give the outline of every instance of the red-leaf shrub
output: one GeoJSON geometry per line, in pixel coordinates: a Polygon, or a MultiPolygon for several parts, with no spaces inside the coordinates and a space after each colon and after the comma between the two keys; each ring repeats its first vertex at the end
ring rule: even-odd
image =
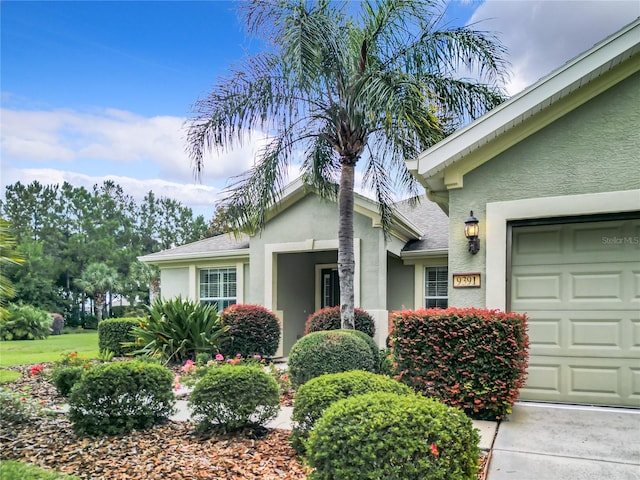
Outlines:
{"type": "Polygon", "coordinates": [[[281,333],[279,321],[274,313],[260,305],[240,304],[228,306],[218,317],[223,325],[229,328],[219,346],[221,354],[227,357],[234,356],[239,353],[243,356],[250,356],[256,354],[266,357],[273,356],[277,350],[281,333]]]}
{"type": "Polygon", "coordinates": [[[525,385],[529,343],[526,315],[488,310],[447,308],[394,312],[391,339],[395,361],[393,367],[395,378],[419,391],[436,398],[449,405],[460,408],[473,418],[486,419],[498,419],[510,412],[513,404],[519,396],[519,389],[525,385]]]}
{"type": "MultiPolygon", "coordinates": [[[[305,335],[312,332],[321,331],[334,330],[341,329],[340,306],[327,307],[310,314],[305,325],[305,335]]],[[[373,338],[375,334],[375,322],[369,313],[359,308],[355,308],[355,316],[354,321],[355,325],[355,329],[363,332],[373,338]]]]}

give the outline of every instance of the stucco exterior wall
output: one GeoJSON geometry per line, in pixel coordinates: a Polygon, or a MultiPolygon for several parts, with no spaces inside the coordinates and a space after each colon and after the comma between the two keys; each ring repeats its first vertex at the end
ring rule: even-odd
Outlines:
{"type": "Polygon", "coordinates": [[[336,252],[327,251],[321,252],[278,254],[278,267],[277,309],[285,312],[284,345],[284,353],[288,352],[293,344],[304,335],[305,323],[309,315],[316,310],[316,287],[315,264],[332,264],[337,262],[336,252]]]}
{"type": "Polygon", "coordinates": [[[251,292],[250,285],[250,267],[249,263],[243,264],[243,291],[245,294],[244,303],[252,304],[256,304],[257,302],[253,300],[250,296],[251,292]]]}
{"type": "Polygon", "coordinates": [[[179,268],[165,268],[161,269],[161,281],[160,279],[161,290],[160,294],[163,299],[168,299],[180,296],[185,299],[190,298],[189,285],[189,267],[181,267],[179,268]]]}
{"type": "Polygon", "coordinates": [[[389,255],[387,260],[388,272],[387,306],[389,311],[407,309],[413,308],[415,303],[415,284],[414,286],[415,269],[413,265],[405,265],[400,258],[389,255]]]}
{"type": "MultiPolygon", "coordinates": [[[[487,237],[487,230],[493,227],[486,222],[486,204],[493,202],[529,199],[535,207],[535,198],[640,189],[638,150],[640,143],[640,73],[632,76],[465,175],[463,188],[450,190],[449,257],[450,274],[460,272],[480,272],[484,275],[486,268],[486,246],[482,243],[487,237]],[[481,251],[475,255],[468,253],[463,228],[471,209],[480,222],[481,251]]],[[[450,306],[485,306],[486,284],[483,277],[483,286],[479,289],[454,289],[450,286],[450,306]]]]}
{"type": "MultiPolygon", "coordinates": [[[[315,195],[308,195],[268,222],[261,233],[251,238],[250,259],[251,268],[250,275],[250,297],[259,303],[265,302],[264,284],[265,280],[265,246],[269,245],[307,242],[310,251],[318,248],[315,242],[337,240],[338,212],[336,204],[322,199],[315,195]]],[[[354,217],[354,237],[360,240],[361,250],[360,268],[361,288],[361,298],[360,305],[364,308],[386,308],[386,274],[380,276],[380,271],[386,272],[386,251],[381,229],[372,227],[371,219],[356,213],[354,217]]]]}

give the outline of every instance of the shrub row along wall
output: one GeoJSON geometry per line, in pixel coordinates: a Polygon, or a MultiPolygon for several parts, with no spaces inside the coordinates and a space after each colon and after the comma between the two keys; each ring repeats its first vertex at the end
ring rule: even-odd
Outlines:
{"type": "Polygon", "coordinates": [[[511,407],[518,397],[520,388],[525,385],[529,343],[526,315],[487,310],[449,308],[394,312],[391,339],[395,359],[393,373],[398,380],[453,407],[461,408],[473,418],[488,419],[498,419],[511,412],[511,407]]]}

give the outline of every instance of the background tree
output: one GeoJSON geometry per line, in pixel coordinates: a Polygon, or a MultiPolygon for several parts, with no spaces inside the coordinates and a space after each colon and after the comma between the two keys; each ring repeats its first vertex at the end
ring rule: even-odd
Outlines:
{"type": "Polygon", "coordinates": [[[251,232],[263,226],[266,212],[278,199],[286,178],[287,168],[299,152],[304,152],[303,180],[324,195],[334,195],[338,182],[338,258],[342,328],[353,328],[354,304],[353,196],[356,166],[362,157],[364,164],[363,186],[374,189],[385,231],[390,227],[394,189],[417,196],[420,188],[403,163],[443,138],[442,120],[460,123],[493,108],[504,99],[497,85],[504,73],[503,49],[492,35],[466,27],[447,28],[439,25],[442,15],[439,2],[427,0],[387,0],[354,2],[285,0],[248,1],[242,8],[249,33],[262,36],[270,43],[270,51],[249,58],[231,69],[231,75],[220,80],[207,97],[196,102],[195,115],[189,122],[188,149],[197,174],[204,168],[204,152],[209,149],[228,149],[247,140],[252,130],[260,130],[272,136],[271,142],[259,153],[254,166],[231,187],[225,203],[237,213],[242,228],[251,232]],[[476,81],[460,78],[460,69],[476,70],[482,80],[476,81]]]}
{"type": "MultiPolygon", "coordinates": [[[[203,238],[209,234],[203,215],[194,217],[191,209],[174,200],[155,196],[151,191],[140,205],[117,184],[109,180],[92,188],[76,187],[66,182],[61,185],[43,185],[37,181],[27,185],[18,182],[6,187],[4,199],[0,203],[0,210],[9,222],[9,233],[16,238],[18,252],[26,258],[22,265],[8,264],[2,273],[15,285],[15,299],[54,312],[63,313],[71,326],[81,322],[86,294],[76,283],[89,264],[103,263],[116,270],[122,279],[135,278],[135,291],[148,292],[148,286],[140,287],[139,282],[149,278],[157,289],[157,276],[141,275],[130,268],[137,263],[138,256],[203,238]]],[[[128,281],[119,284],[113,293],[141,302],[147,300],[148,294],[140,295],[132,291],[134,283],[128,281]]]]}
{"type": "Polygon", "coordinates": [[[76,280],[76,284],[80,288],[93,300],[94,310],[94,314],[97,318],[99,323],[102,319],[106,293],[110,294],[119,281],[117,271],[104,263],[92,263],[85,269],[80,278],[76,280]]]}
{"type": "Polygon", "coordinates": [[[124,282],[123,289],[123,293],[131,305],[142,303],[150,306],[159,294],[160,286],[160,272],[158,267],[137,261],[130,265],[129,274],[124,282]]]}

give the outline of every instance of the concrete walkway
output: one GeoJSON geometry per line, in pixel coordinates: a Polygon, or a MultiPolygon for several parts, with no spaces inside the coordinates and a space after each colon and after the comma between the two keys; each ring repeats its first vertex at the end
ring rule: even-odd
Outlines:
{"type": "Polygon", "coordinates": [[[619,408],[579,406],[521,402],[514,405],[513,413],[500,424],[494,445],[487,480],[640,480],[640,410],[619,408]]]}
{"type": "MultiPolygon", "coordinates": [[[[490,450],[494,439],[497,427],[497,422],[483,421],[478,421],[474,420],[473,425],[479,432],[481,439],[480,444],[480,448],[484,450],[490,450]]],[[[269,428],[274,428],[288,430],[292,430],[292,422],[291,418],[293,410],[293,407],[281,407],[278,417],[266,425],[269,428]]],[[[176,405],[177,413],[170,418],[175,421],[186,421],[190,419],[190,412],[188,408],[187,401],[183,400],[177,400],[176,405]]]]}

